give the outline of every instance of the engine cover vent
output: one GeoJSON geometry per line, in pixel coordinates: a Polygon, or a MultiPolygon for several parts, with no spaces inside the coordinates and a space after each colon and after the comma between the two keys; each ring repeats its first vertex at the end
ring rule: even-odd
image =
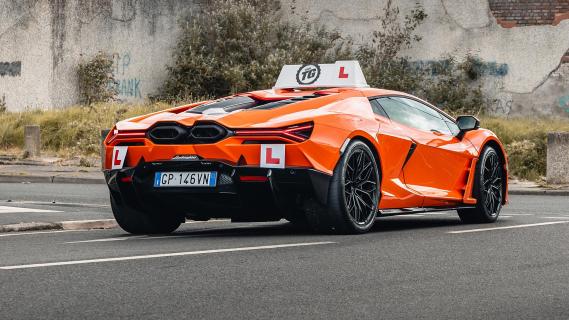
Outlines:
{"type": "Polygon", "coordinates": [[[148,132],[148,135],[153,142],[157,144],[183,144],[187,140],[189,133],[189,129],[178,124],[158,124],[148,132]]]}
{"type": "Polygon", "coordinates": [[[228,136],[228,130],[221,126],[216,124],[198,124],[192,128],[190,135],[193,143],[197,144],[201,144],[214,143],[223,139],[228,136]]]}
{"type": "Polygon", "coordinates": [[[156,144],[208,144],[215,143],[224,139],[232,134],[232,132],[220,125],[213,123],[198,123],[192,127],[187,127],[177,123],[158,123],[148,131],[147,137],[156,144]]]}

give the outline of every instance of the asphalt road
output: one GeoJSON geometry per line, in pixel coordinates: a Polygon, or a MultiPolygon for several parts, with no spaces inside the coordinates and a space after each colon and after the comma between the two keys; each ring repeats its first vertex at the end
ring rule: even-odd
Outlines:
{"type": "MultiPolygon", "coordinates": [[[[170,236],[130,236],[118,229],[108,230],[0,234],[0,319],[365,319],[569,319],[569,198],[557,196],[512,196],[510,205],[504,209],[499,223],[487,225],[462,225],[454,212],[398,217],[380,218],[371,233],[358,236],[314,235],[297,231],[286,223],[233,224],[223,221],[186,224],[170,236]]],[[[99,195],[92,190],[93,199],[79,195],[75,198],[92,204],[99,195]]],[[[58,210],[81,210],[69,207],[57,207],[58,210]]],[[[56,209],[44,203],[43,208],[56,209]]]]}
{"type": "Polygon", "coordinates": [[[109,205],[109,195],[107,186],[103,184],[73,184],[41,183],[0,183],[0,200],[46,202],[90,204],[105,205],[109,205]]]}
{"type": "Polygon", "coordinates": [[[13,224],[25,222],[51,222],[87,220],[113,219],[110,209],[108,188],[103,184],[67,184],[45,183],[0,183],[0,225],[13,224]]]}

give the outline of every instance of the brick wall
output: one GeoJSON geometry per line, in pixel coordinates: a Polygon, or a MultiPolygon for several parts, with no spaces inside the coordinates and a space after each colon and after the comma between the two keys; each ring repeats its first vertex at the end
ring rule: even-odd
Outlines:
{"type": "Polygon", "coordinates": [[[561,61],[561,63],[569,63],[569,49],[562,58],[561,61]]]}
{"type": "Polygon", "coordinates": [[[500,25],[507,28],[522,26],[541,25],[557,25],[562,19],[569,19],[569,0],[489,0],[490,9],[500,25]]]}

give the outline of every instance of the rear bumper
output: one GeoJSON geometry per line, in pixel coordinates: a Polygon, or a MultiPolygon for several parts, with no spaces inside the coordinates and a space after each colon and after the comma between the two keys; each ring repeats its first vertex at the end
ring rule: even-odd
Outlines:
{"type": "Polygon", "coordinates": [[[196,219],[219,218],[231,218],[236,221],[268,221],[282,219],[291,210],[300,206],[305,199],[312,198],[323,204],[326,203],[329,183],[331,176],[313,169],[302,168],[271,169],[243,166],[236,166],[220,161],[196,161],[141,162],[136,167],[104,171],[106,181],[113,197],[119,197],[121,202],[133,208],[159,210],[170,210],[183,213],[188,217],[196,219]],[[174,172],[181,171],[214,171],[218,172],[216,187],[180,187],[158,188],[154,187],[154,173],[162,171],[174,172]],[[262,181],[242,181],[242,176],[267,177],[262,181]]]}

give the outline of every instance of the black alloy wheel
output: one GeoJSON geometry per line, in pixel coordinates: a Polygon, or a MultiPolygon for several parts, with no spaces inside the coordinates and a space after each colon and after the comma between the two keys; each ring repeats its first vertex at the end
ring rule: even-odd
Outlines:
{"type": "Polygon", "coordinates": [[[352,140],[344,151],[337,164],[330,182],[327,205],[319,210],[308,210],[307,219],[311,227],[317,231],[350,234],[364,233],[370,230],[374,223],[377,215],[380,196],[381,171],[379,169],[379,162],[368,145],[360,140],[352,140]]]}
{"type": "Polygon", "coordinates": [[[482,177],[483,181],[481,190],[480,191],[484,193],[484,205],[487,211],[491,215],[498,215],[501,208],[502,200],[502,172],[503,172],[499,157],[496,152],[490,152],[482,167],[482,177]]]}
{"type": "Polygon", "coordinates": [[[483,149],[476,166],[475,178],[473,192],[473,196],[478,200],[474,208],[459,209],[458,213],[461,220],[466,223],[489,223],[497,221],[499,215],[503,204],[504,194],[504,164],[502,159],[495,148],[491,146],[487,146],[483,149]]]}
{"type": "Polygon", "coordinates": [[[375,219],[377,208],[376,196],[378,188],[378,174],[377,170],[374,166],[375,161],[372,155],[368,153],[363,149],[355,149],[349,156],[344,173],[344,200],[347,212],[354,223],[360,226],[365,226],[369,224],[371,220],[375,219]]]}

